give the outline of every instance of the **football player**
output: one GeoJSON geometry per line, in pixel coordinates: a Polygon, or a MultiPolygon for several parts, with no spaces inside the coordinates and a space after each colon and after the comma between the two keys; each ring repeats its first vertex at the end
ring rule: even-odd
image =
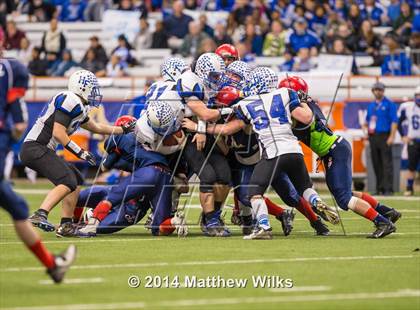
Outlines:
{"type": "Polygon", "coordinates": [[[420,161],[420,86],[418,86],[415,91],[414,98],[414,103],[413,101],[402,103],[398,112],[399,116],[399,124],[398,128],[403,140],[407,144],[408,152],[408,163],[409,161],[406,189],[404,195],[409,196],[414,195],[414,183],[415,173],[420,161]],[[405,121],[407,121],[407,131],[404,131],[401,125],[405,121]]]}
{"type": "Polygon", "coordinates": [[[366,218],[375,224],[376,230],[368,237],[373,238],[382,238],[396,230],[394,223],[402,216],[399,212],[395,210],[378,203],[375,199],[366,193],[352,192],[352,172],[351,168],[352,154],[351,147],[347,140],[333,132],[328,126],[327,121],[319,107],[308,95],[308,87],[306,82],[300,77],[292,76],[280,81],[279,85],[280,89],[285,88],[296,91],[301,101],[307,103],[309,107],[314,115],[314,120],[308,126],[308,122],[298,123],[294,128],[293,133],[319,157],[324,167],[326,176],[326,182],[329,189],[333,195],[339,207],[344,210],[350,209],[357,214],[366,218]]]}
{"type": "Polygon", "coordinates": [[[113,126],[97,123],[89,119],[88,114],[91,108],[101,105],[102,97],[96,76],[92,72],[85,70],[78,70],[71,75],[68,82],[68,90],[60,92],[53,97],[43,110],[27,135],[21,148],[20,157],[23,164],[48,178],[55,186],[47,195],[39,208],[29,219],[33,225],[38,227],[45,231],[54,231],[55,226],[48,221],[48,214],[59,202],[63,202],[63,214],[60,225],[56,233],[57,237],[74,236],[75,228],[72,223],[72,218],[77,199],[83,179],[82,175],[75,166],[67,162],[54,152],[59,142],[66,149],[81,159],[87,161],[91,166],[96,164],[93,154],[83,149],[69,137],[80,127],[94,133],[110,135],[128,133],[134,129],[135,123],[131,123],[124,126],[113,126]]]}
{"type": "Polygon", "coordinates": [[[24,123],[26,118],[22,103],[22,100],[26,91],[29,77],[27,69],[15,59],[2,58],[2,46],[0,46],[0,207],[6,210],[11,216],[15,230],[18,236],[27,247],[47,269],[47,273],[55,283],[60,283],[63,279],[65,274],[76,258],[76,247],[72,244],[61,254],[56,256],[46,249],[39,236],[28,220],[29,210],[26,201],[14,192],[10,184],[3,178],[4,163],[12,137],[17,138],[22,134],[22,126],[13,128],[8,120],[9,115],[15,123],[21,124],[24,123]]]}

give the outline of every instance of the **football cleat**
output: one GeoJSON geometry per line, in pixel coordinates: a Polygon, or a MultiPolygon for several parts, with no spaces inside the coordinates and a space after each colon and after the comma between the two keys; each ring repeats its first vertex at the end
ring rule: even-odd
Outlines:
{"type": "Polygon", "coordinates": [[[55,226],[51,223],[47,221],[49,220],[47,218],[44,214],[37,212],[39,211],[35,211],[35,213],[27,219],[32,223],[32,225],[41,229],[46,232],[51,232],[55,230],[55,226]]]}
{"type": "Polygon", "coordinates": [[[293,222],[295,214],[294,214],[292,210],[285,210],[284,212],[277,216],[275,218],[281,222],[283,232],[285,236],[288,236],[291,232],[293,228],[293,222]]]}
{"type": "Polygon", "coordinates": [[[88,224],[82,228],[78,230],[77,229],[76,236],[84,238],[95,237],[96,237],[96,229],[100,222],[95,218],[91,218],[88,224]]]}
{"type": "Polygon", "coordinates": [[[408,190],[404,192],[404,196],[413,196],[414,195],[414,191],[412,190],[408,190]]]}
{"type": "Polygon", "coordinates": [[[387,223],[381,222],[377,224],[375,224],[376,228],[376,229],[371,235],[367,236],[367,238],[378,239],[378,238],[382,238],[396,231],[396,226],[391,222],[387,223]]]}
{"type": "Polygon", "coordinates": [[[77,226],[78,225],[71,223],[73,222],[66,222],[68,223],[59,224],[61,225],[57,228],[56,235],[56,236],[61,238],[64,237],[72,237],[76,236],[77,226]]]}
{"type": "Polygon", "coordinates": [[[76,247],[75,245],[70,245],[64,252],[56,256],[55,257],[55,267],[47,270],[48,275],[50,276],[55,283],[61,283],[67,271],[73,263],[75,261],[77,252],[76,247]]]}
{"type": "Polygon", "coordinates": [[[393,223],[395,223],[401,218],[402,214],[396,210],[394,209],[389,210],[391,211],[386,212],[384,216],[388,219],[393,223]]]}
{"type": "Polygon", "coordinates": [[[319,215],[323,219],[333,224],[334,225],[340,224],[340,220],[339,216],[334,209],[325,204],[322,200],[317,200],[314,207],[313,208],[314,212],[319,215]]]}
{"type": "Polygon", "coordinates": [[[149,230],[152,229],[153,213],[150,213],[147,218],[145,222],[144,227],[149,230]]]}
{"type": "Polygon", "coordinates": [[[328,236],[329,234],[329,230],[327,226],[323,223],[320,217],[317,217],[319,218],[315,221],[310,223],[311,227],[315,229],[316,231],[316,235],[321,236],[328,236]]]}
{"type": "Polygon", "coordinates": [[[271,228],[267,229],[261,228],[261,227],[256,229],[249,235],[247,235],[242,238],[245,240],[269,240],[273,239],[272,230],[271,228]]]}

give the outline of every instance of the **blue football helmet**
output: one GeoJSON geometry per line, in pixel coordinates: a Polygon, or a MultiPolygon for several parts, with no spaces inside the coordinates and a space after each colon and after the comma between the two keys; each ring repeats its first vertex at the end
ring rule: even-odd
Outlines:
{"type": "Polygon", "coordinates": [[[278,82],[278,77],[276,73],[271,69],[267,67],[259,67],[254,69],[249,76],[247,84],[244,90],[244,96],[251,96],[269,92],[277,88],[278,82]]]}
{"type": "Polygon", "coordinates": [[[160,72],[162,77],[165,82],[168,81],[176,82],[181,74],[187,70],[188,66],[182,58],[173,57],[166,60],[165,60],[163,64],[161,65],[160,72]]]}

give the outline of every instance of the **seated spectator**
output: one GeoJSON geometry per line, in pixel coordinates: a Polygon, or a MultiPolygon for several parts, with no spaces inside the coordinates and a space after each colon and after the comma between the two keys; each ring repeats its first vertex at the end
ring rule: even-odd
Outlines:
{"type": "Polygon", "coordinates": [[[89,49],[93,49],[95,53],[96,57],[96,60],[102,63],[104,68],[108,61],[108,58],[106,52],[104,48],[100,42],[98,37],[95,35],[91,37],[90,38],[90,45],[84,56],[82,60],[82,62],[86,60],[89,49]]]}
{"type": "Polygon", "coordinates": [[[16,23],[11,20],[6,23],[6,29],[4,47],[8,50],[15,49],[19,49],[21,40],[26,37],[24,32],[20,30],[16,27],[16,23]]]}
{"type": "Polygon", "coordinates": [[[256,32],[256,26],[252,23],[247,23],[245,29],[245,35],[242,37],[241,42],[245,43],[251,47],[250,53],[255,54],[255,55],[260,56],[262,55],[263,43],[263,39],[262,35],[256,32]]]}
{"type": "Polygon", "coordinates": [[[58,58],[56,54],[52,52],[49,52],[45,54],[45,58],[47,62],[47,75],[50,75],[51,69],[55,66],[60,62],[60,58],[58,58]]]}
{"type": "Polygon", "coordinates": [[[343,22],[339,25],[339,26],[335,33],[332,34],[334,35],[328,35],[325,40],[325,44],[327,51],[331,51],[333,48],[333,42],[338,39],[344,40],[343,41],[347,49],[354,49],[354,45],[356,44],[355,39],[356,39],[354,35],[353,35],[350,27],[347,23],[343,22]]]}
{"type": "Polygon", "coordinates": [[[131,50],[133,50],[133,48],[125,36],[125,35],[122,34],[118,36],[118,44],[116,48],[111,52],[111,55],[116,54],[120,57],[121,65],[125,67],[125,66],[130,65],[135,65],[136,61],[131,54],[131,50]]]}
{"type": "Polygon", "coordinates": [[[40,47],[34,47],[32,50],[32,55],[31,60],[28,65],[28,69],[31,74],[35,76],[45,76],[47,75],[47,71],[48,65],[47,61],[43,59],[40,58],[42,50],[40,47]]]}
{"type": "Polygon", "coordinates": [[[400,15],[401,11],[400,9],[401,1],[399,0],[392,0],[389,2],[391,2],[387,7],[387,17],[391,25],[395,22],[400,15]]]}
{"type": "Polygon", "coordinates": [[[420,31],[420,12],[418,13],[414,16],[412,30],[413,33],[419,33],[420,31]]]}
{"type": "Polygon", "coordinates": [[[216,50],[217,46],[212,38],[208,37],[203,40],[202,41],[199,47],[198,52],[196,55],[196,56],[195,60],[197,60],[199,56],[205,53],[212,52],[213,52],[216,50]]]}
{"type": "Polygon", "coordinates": [[[207,15],[203,13],[199,17],[200,27],[201,25],[201,31],[205,32],[209,37],[213,37],[214,36],[214,32],[213,28],[208,25],[207,22],[207,15]]]}
{"type": "Polygon", "coordinates": [[[29,3],[28,13],[28,17],[30,22],[49,22],[53,18],[56,13],[56,7],[48,1],[38,0],[30,0],[29,3]]]}
{"type": "Polygon", "coordinates": [[[63,50],[65,49],[66,45],[66,39],[63,34],[58,28],[58,20],[54,18],[52,18],[50,24],[50,29],[44,32],[44,34],[42,38],[42,42],[41,46],[42,50],[46,53],[52,53],[56,54],[57,57],[60,57],[63,50]]]}
{"type": "Polygon", "coordinates": [[[271,32],[268,33],[265,38],[263,48],[263,56],[279,56],[283,55],[285,48],[285,42],[286,32],[283,27],[280,21],[274,20],[271,25],[271,32]]]}
{"type": "Polygon", "coordinates": [[[232,12],[235,22],[240,25],[244,25],[245,24],[245,20],[247,16],[251,16],[253,12],[253,8],[249,2],[250,1],[235,1],[234,9],[232,12]]]}
{"type": "Polygon", "coordinates": [[[100,61],[99,61],[97,56],[96,55],[95,49],[91,48],[89,48],[84,58],[80,64],[82,68],[90,71],[94,73],[98,76],[104,76],[105,74],[105,65],[100,61]],[[103,74],[98,74],[100,72],[103,74]]]}
{"type": "Polygon", "coordinates": [[[125,75],[124,66],[120,63],[122,63],[122,59],[116,54],[112,54],[111,58],[106,67],[106,76],[109,77],[121,77],[125,75]]]}
{"type": "MultiPolygon", "coordinates": [[[[292,1],[288,0],[278,0],[276,1],[272,1],[271,4],[272,15],[275,11],[279,16],[282,22],[285,26],[285,27],[289,27],[292,25],[294,14],[295,5],[290,2],[292,1]]],[[[272,18],[273,21],[276,18],[272,18]]]]}
{"type": "Polygon", "coordinates": [[[396,19],[392,25],[393,29],[394,32],[401,37],[403,43],[408,43],[409,37],[411,33],[412,29],[412,24],[414,16],[414,15],[408,3],[404,2],[400,6],[401,12],[400,16],[396,19]]]}
{"type": "Polygon", "coordinates": [[[155,25],[155,31],[152,35],[152,43],[151,48],[161,49],[168,48],[168,36],[164,28],[164,24],[163,21],[157,21],[155,25]]]}
{"type": "Polygon", "coordinates": [[[176,0],[173,4],[172,8],[173,10],[172,14],[171,14],[164,19],[164,29],[166,30],[169,37],[169,45],[173,48],[178,48],[182,44],[182,40],[188,33],[189,23],[194,20],[189,16],[183,13],[184,7],[182,0],[176,0]]]}
{"type": "Polygon", "coordinates": [[[296,57],[294,57],[292,71],[301,72],[306,72],[316,67],[316,66],[311,59],[310,50],[311,49],[307,48],[303,47],[304,48],[300,48],[298,52],[296,57]]]}
{"type": "Polygon", "coordinates": [[[389,54],[384,57],[381,67],[382,76],[383,75],[404,76],[411,75],[411,61],[408,54],[406,55],[405,51],[400,49],[400,45],[398,41],[397,35],[393,33],[388,33],[384,38],[384,44],[389,48],[389,54]]]}
{"type": "Polygon", "coordinates": [[[218,46],[225,43],[229,44],[233,44],[232,38],[226,33],[226,27],[224,23],[223,22],[219,22],[215,25],[214,34],[214,39],[216,46],[218,46]]]}
{"type": "Polygon", "coordinates": [[[380,63],[380,59],[379,50],[381,46],[381,39],[378,35],[373,32],[372,23],[368,20],[363,21],[359,32],[356,37],[353,51],[359,52],[363,52],[368,54],[374,58],[374,65],[378,65],[380,63]]]}
{"type": "Polygon", "coordinates": [[[51,77],[52,76],[65,76],[65,73],[73,67],[76,67],[78,64],[74,61],[73,60],[72,55],[70,50],[66,49],[65,49],[62,54],[62,60],[55,63],[49,71],[51,77]]]}
{"type": "Polygon", "coordinates": [[[284,62],[280,65],[278,67],[280,72],[288,72],[292,71],[293,65],[294,63],[293,54],[289,51],[287,49],[283,56],[284,58],[284,62]]]}
{"type": "Polygon", "coordinates": [[[83,21],[84,19],[84,11],[86,7],[86,4],[84,0],[70,0],[70,1],[65,4],[67,5],[63,5],[61,6],[60,19],[61,21],[68,22],[83,21]]]}
{"type": "Polygon", "coordinates": [[[197,1],[195,0],[188,0],[184,1],[185,3],[185,8],[189,10],[196,10],[198,6],[197,1]]]}
{"type": "Polygon", "coordinates": [[[218,11],[231,11],[235,3],[235,0],[216,0],[216,6],[215,10],[218,11]]]}
{"type": "Polygon", "coordinates": [[[199,48],[203,40],[208,38],[207,34],[201,31],[201,26],[199,22],[197,21],[192,21],[189,25],[189,32],[187,36],[185,36],[184,40],[179,50],[180,54],[185,57],[190,56],[196,57],[199,51],[199,48]]]}
{"type": "Polygon", "coordinates": [[[348,15],[348,10],[345,1],[341,0],[336,0],[334,5],[333,8],[334,12],[336,12],[339,17],[344,20],[347,19],[348,15]]]}
{"type": "Polygon", "coordinates": [[[360,29],[361,23],[362,25],[363,20],[361,16],[360,10],[358,5],[353,3],[353,4],[350,5],[349,11],[349,15],[347,19],[347,24],[353,28],[354,29],[360,29]]]}
{"type": "Polygon", "coordinates": [[[329,51],[330,54],[339,55],[350,55],[351,53],[351,52],[347,47],[343,39],[338,38],[333,41],[332,47],[329,51]]]}
{"type": "Polygon", "coordinates": [[[384,11],[383,10],[380,6],[375,3],[375,0],[364,0],[364,5],[361,6],[361,15],[363,20],[369,20],[372,24],[374,26],[378,26],[382,24],[382,19],[384,15],[384,11]]]}
{"type": "Polygon", "coordinates": [[[320,39],[316,35],[316,34],[311,31],[307,29],[307,24],[305,18],[299,18],[294,24],[294,29],[290,32],[289,36],[286,36],[286,46],[291,49],[295,54],[302,48],[309,48],[312,55],[318,55],[318,48],[320,47],[321,43],[320,39]]]}
{"type": "Polygon", "coordinates": [[[134,9],[135,8],[132,0],[120,0],[118,5],[117,10],[128,11],[133,11],[134,9]]]}
{"type": "Polygon", "coordinates": [[[25,36],[23,39],[22,37],[20,44],[20,48],[18,52],[17,57],[24,65],[28,65],[28,64],[31,59],[33,46],[32,46],[29,41],[25,36]]]}
{"type": "Polygon", "coordinates": [[[111,2],[113,1],[107,0],[89,0],[86,8],[84,12],[84,20],[87,21],[94,22],[98,22],[102,21],[104,11],[111,8],[112,3],[111,2]]]}
{"type": "Polygon", "coordinates": [[[296,5],[294,11],[293,22],[292,26],[297,20],[302,18],[306,20],[305,17],[305,7],[302,5],[296,5]]]}
{"type": "Polygon", "coordinates": [[[238,42],[240,39],[244,30],[244,26],[243,25],[239,25],[235,19],[235,17],[232,12],[228,15],[226,27],[226,34],[232,38],[233,42],[238,42]]]}
{"type": "Polygon", "coordinates": [[[314,15],[309,24],[309,28],[316,33],[318,37],[323,37],[325,28],[328,20],[326,16],[326,12],[324,7],[320,5],[317,5],[315,9],[314,15]]]}
{"type": "Polygon", "coordinates": [[[135,43],[136,50],[138,50],[147,49],[151,47],[152,43],[152,34],[150,30],[149,24],[146,19],[141,18],[140,21],[140,29],[137,35],[136,35],[134,43],[135,43]]]}

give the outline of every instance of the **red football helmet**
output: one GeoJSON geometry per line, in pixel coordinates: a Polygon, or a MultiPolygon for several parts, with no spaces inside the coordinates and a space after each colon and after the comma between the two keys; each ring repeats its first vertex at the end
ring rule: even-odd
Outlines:
{"type": "Polygon", "coordinates": [[[121,116],[115,121],[114,125],[117,126],[122,126],[126,124],[137,120],[136,118],[130,115],[124,115],[122,116],[121,116]]]}
{"type": "Polygon", "coordinates": [[[239,54],[237,49],[233,45],[229,44],[221,44],[215,51],[215,53],[221,57],[225,61],[226,65],[227,65],[233,62],[234,61],[239,60],[239,54]]]}
{"type": "Polygon", "coordinates": [[[305,80],[297,76],[288,76],[280,81],[278,87],[279,88],[283,87],[291,89],[299,93],[299,92],[303,92],[304,94],[308,94],[308,86],[305,80]]]}

